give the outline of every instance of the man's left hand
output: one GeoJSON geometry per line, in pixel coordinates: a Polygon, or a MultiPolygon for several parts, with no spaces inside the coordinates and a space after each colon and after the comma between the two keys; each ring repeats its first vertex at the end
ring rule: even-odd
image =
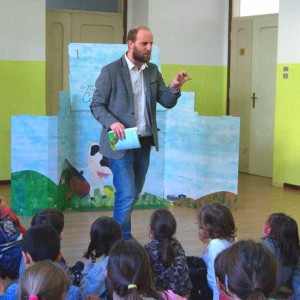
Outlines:
{"type": "Polygon", "coordinates": [[[186,71],[182,71],[178,73],[177,73],[172,81],[169,86],[172,91],[175,92],[179,91],[180,87],[187,81],[191,80],[191,79],[186,71]]]}

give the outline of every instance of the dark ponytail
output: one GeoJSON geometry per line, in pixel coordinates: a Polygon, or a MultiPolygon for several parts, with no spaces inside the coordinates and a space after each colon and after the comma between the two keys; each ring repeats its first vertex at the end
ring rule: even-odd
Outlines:
{"type": "Polygon", "coordinates": [[[161,298],[155,288],[149,258],[146,251],[143,246],[132,240],[119,240],[112,248],[110,252],[107,267],[106,284],[109,296],[112,298],[114,293],[123,299],[130,300],[137,300],[141,299],[141,295],[144,297],[148,297],[161,300],[161,298]]]}
{"type": "Polygon", "coordinates": [[[265,295],[262,289],[260,288],[255,288],[254,290],[250,292],[250,295],[245,299],[248,300],[266,300],[268,299],[265,295]]]}
{"type": "Polygon", "coordinates": [[[159,257],[163,265],[167,268],[171,266],[174,261],[177,254],[172,246],[173,236],[175,234],[177,226],[176,220],[169,210],[165,209],[158,209],[151,214],[150,221],[150,228],[151,234],[153,239],[160,241],[159,252],[159,257]]]}

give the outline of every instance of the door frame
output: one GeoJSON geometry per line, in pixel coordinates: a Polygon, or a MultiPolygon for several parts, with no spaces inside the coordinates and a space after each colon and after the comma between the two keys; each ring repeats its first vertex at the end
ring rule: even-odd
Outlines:
{"type": "Polygon", "coordinates": [[[230,80],[231,56],[231,31],[232,27],[233,9],[233,0],[229,0],[229,4],[228,23],[228,44],[227,48],[228,52],[227,63],[227,81],[226,100],[226,115],[229,115],[230,113],[230,80]]]}

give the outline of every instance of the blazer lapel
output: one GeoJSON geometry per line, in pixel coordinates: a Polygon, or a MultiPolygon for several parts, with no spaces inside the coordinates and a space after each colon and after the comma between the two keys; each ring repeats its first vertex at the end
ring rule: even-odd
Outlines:
{"type": "Polygon", "coordinates": [[[131,99],[133,100],[133,94],[131,82],[130,76],[128,68],[128,66],[124,57],[124,55],[121,59],[121,70],[124,80],[128,93],[131,99]]]}

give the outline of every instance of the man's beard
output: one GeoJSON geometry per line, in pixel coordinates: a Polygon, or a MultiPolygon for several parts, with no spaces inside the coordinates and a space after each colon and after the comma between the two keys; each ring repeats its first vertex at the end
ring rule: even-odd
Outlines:
{"type": "Polygon", "coordinates": [[[151,56],[151,51],[149,57],[147,56],[146,58],[144,55],[140,54],[140,53],[135,47],[132,54],[134,60],[137,61],[141,62],[142,63],[146,63],[150,60],[151,56]]]}

